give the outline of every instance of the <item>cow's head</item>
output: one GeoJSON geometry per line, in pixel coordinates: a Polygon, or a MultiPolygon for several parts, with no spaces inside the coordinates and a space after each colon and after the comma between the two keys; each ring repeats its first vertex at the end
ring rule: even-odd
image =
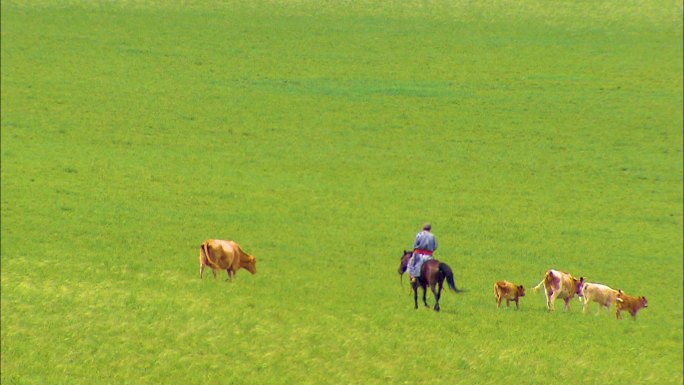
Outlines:
{"type": "Polygon", "coordinates": [[[521,285],[517,286],[517,292],[519,297],[525,296],[525,290],[523,286],[524,285],[521,285]]]}
{"type": "Polygon", "coordinates": [[[576,294],[577,294],[580,301],[582,301],[583,293],[582,295],[582,290],[585,283],[585,281],[584,277],[580,277],[580,279],[573,278],[573,279],[576,283],[576,294]]]}
{"type": "Polygon", "coordinates": [[[644,307],[648,307],[648,302],[646,298],[647,297],[641,296],[643,297],[640,297],[641,302],[641,306],[644,307]]]}
{"type": "Polygon", "coordinates": [[[251,273],[254,274],[256,274],[256,257],[252,256],[249,256],[248,261],[242,266],[246,269],[251,273]]]}

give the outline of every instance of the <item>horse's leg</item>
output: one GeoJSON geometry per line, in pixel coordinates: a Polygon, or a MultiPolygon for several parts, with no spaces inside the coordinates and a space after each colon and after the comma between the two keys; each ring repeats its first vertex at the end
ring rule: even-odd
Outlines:
{"type": "Polygon", "coordinates": [[[415,309],[418,309],[418,287],[417,282],[413,282],[412,284],[413,292],[414,290],[414,295],[415,309]]]}
{"type": "Polygon", "coordinates": [[[440,311],[440,309],[439,302],[441,298],[441,294],[443,287],[443,279],[441,280],[439,280],[437,284],[438,289],[436,293],[434,291],[434,285],[433,288],[433,292],[435,295],[436,299],[436,303],[434,309],[436,311],[440,311]]]}
{"type": "Polygon", "coordinates": [[[425,307],[429,307],[429,306],[426,300],[427,284],[425,282],[420,286],[422,286],[423,292],[423,302],[425,307]]]}
{"type": "Polygon", "coordinates": [[[434,283],[433,282],[430,286],[432,291],[435,298],[436,304],[435,302],[434,309],[435,311],[439,311],[439,304],[440,294],[436,289],[436,284],[434,283]]]}

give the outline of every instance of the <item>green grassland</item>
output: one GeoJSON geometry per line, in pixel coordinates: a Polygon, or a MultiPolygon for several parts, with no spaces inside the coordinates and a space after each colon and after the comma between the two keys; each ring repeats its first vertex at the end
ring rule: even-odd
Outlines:
{"type": "Polygon", "coordinates": [[[435,1],[378,2],[352,1],[165,2],[161,1],[2,1],[2,171],[2,383],[9,384],[486,384],[681,384],[683,379],[682,160],[682,2],[435,1]],[[530,290],[550,267],[649,298],[637,321],[584,313],[576,300],[569,312],[547,313],[543,294],[530,290]],[[441,312],[413,308],[412,294],[395,269],[424,221],[431,221],[440,244],[436,257],[452,266],[461,293],[444,293],[441,312]],[[207,238],[234,239],[258,259],[256,276],[241,269],[235,282],[199,278],[198,247],[207,238]],[[529,288],[519,310],[495,308],[492,285],[503,278],[529,288]]]}

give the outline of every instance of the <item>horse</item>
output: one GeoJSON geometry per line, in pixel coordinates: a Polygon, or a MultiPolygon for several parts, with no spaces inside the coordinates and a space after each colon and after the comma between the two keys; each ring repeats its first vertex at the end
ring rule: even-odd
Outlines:
{"type": "MultiPolygon", "coordinates": [[[[459,292],[455,285],[453,273],[450,267],[446,264],[434,259],[424,262],[421,268],[421,274],[412,285],[414,293],[415,309],[418,309],[418,286],[422,287],[423,291],[423,302],[425,307],[429,307],[426,298],[426,294],[427,286],[429,285],[435,297],[436,301],[433,309],[438,312],[440,311],[439,301],[441,296],[444,281],[446,280],[450,289],[455,292],[459,292]]],[[[407,271],[408,262],[414,252],[411,251],[404,251],[398,271],[401,280],[403,281],[403,274],[407,271]]]]}

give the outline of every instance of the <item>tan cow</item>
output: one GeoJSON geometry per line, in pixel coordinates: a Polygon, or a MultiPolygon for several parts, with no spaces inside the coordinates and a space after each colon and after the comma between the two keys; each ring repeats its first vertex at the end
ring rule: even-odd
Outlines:
{"type": "Polygon", "coordinates": [[[583,313],[586,313],[589,307],[590,302],[597,302],[599,306],[597,313],[598,315],[601,311],[601,307],[605,307],[609,312],[611,307],[616,301],[618,291],[602,284],[585,282],[582,287],[582,295],[584,299],[583,313]]]}
{"type": "Polygon", "coordinates": [[[629,311],[632,316],[633,320],[636,320],[636,316],[638,311],[642,308],[648,307],[648,303],[646,297],[642,296],[640,297],[636,297],[630,296],[626,294],[621,290],[619,290],[617,295],[616,302],[616,318],[621,320],[621,311],[629,311]]]}
{"type": "Polygon", "coordinates": [[[495,296],[497,305],[500,309],[502,300],[506,298],[507,307],[509,307],[512,300],[516,303],[516,310],[519,309],[519,297],[525,296],[525,293],[523,285],[516,285],[510,282],[506,281],[497,281],[494,285],[495,296]]]}
{"type": "Polygon", "coordinates": [[[256,273],[256,258],[244,252],[236,242],[232,241],[209,239],[200,245],[200,254],[199,258],[200,264],[200,278],[202,279],[205,266],[210,267],[215,278],[216,278],[216,270],[226,270],[228,275],[228,280],[234,279],[237,269],[244,268],[254,274],[256,273]]]}
{"type": "Polygon", "coordinates": [[[551,269],[547,271],[544,278],[533,290],[537,292],[540,286],[544,285],[544,290],[547,301],[547,307],[549,311],[554,311],[555,309],[553,302],[558,298],[565,300],[565,310],[569,310],[569,301],[577,294],[580,300],[582,295],[580,290],[585,278],[581,277],[578,279],[567,273],[551,269]]]}

